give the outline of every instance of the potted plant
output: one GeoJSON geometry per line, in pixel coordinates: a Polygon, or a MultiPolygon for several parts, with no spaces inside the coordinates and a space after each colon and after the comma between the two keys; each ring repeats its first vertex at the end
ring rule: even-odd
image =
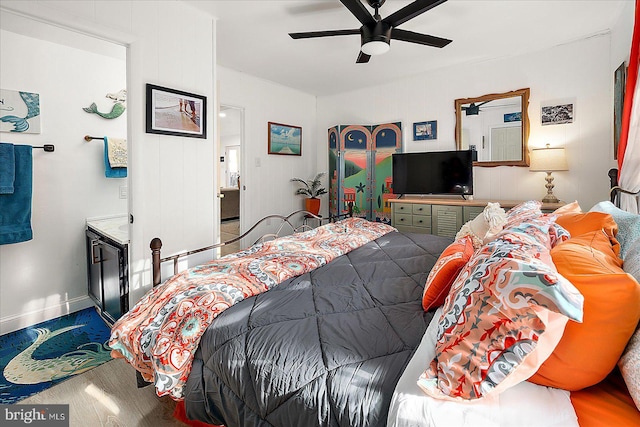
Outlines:
{"type": "Polygon", "coordinates": [[[305,201],[305,210],[316,215],[318,215],[320,208],[320,200],[317,196],[328,193],[322,185],[321,178],[325,175],[324,171],[316,175],[312,180],[305,180],[298,178],[291,178],[291,183],[292,181],[303,185],[296,190],[295,194],[300,195],[309,196],[305,201]]]}

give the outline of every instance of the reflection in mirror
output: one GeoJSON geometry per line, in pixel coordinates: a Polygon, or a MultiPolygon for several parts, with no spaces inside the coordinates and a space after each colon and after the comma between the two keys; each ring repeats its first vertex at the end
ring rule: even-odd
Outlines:
{"type": "Polygon", "coordinates": [[[474,166],[528,166],[528,158],[527,141],[529,132],[528,103],[530,90],[527,88],[509,92],[497,94],[490,94],[474,98],[455,99],[456,119],[456,146],[458,150],[477,150],[477,159],[474,166]]]}

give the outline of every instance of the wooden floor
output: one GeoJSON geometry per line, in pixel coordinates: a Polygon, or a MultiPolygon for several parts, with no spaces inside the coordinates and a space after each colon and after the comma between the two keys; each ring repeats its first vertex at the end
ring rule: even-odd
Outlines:
{"type": "MultiPolygon", "coordinates": [[[[113,360],[87,372],[74,377],[20,402],[26,404],[70,404],[70,426],[87,427],[135,427],[160,427],[187,426],[173,418],[173,413],[176,403],[169,397],[160,398],[156,396],[154,387],[137,388],[134,369],[123,360],[113,360]]],[[[225,241],[239,235],[239,220],[225,221],[221,224],[221,240],[225,241]]],[[[239,251],[239,242],[221,248],[221,255],[239,251]]]]}
{"type": "MultiPolygon", "coordinates": [[[[239,220],[229,220],[227,221],[222,221],[220,227],[220,241],[223,242],[231,240],[231,239],[239,236],[239,220]]],[[[240,250],[240,242],[236,242],[231,244],[224,246],[220,249],[221,256],[236,252],[240,250]]]]}
{"type": "Polygon", "coordinates": [[[87,427],[122,427],[147,426],[151,427],[186,426],[172,417],[176,403],[169,397],[157,397],[153,386],[137,389],[134,369],[123,360],[115,359],[87,372],[74,377],[20,402],[22,404],[69,404],[70,426],[87,427]]]}

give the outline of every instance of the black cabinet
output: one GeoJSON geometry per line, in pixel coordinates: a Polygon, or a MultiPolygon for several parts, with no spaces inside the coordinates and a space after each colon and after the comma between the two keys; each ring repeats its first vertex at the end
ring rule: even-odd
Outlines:
{"type": "Polygon", "coordinates": [[[87,227],[86,234],[88,285],[88,293],[95,303],[101,314],[111,324],[129,310],[128,293],[128,245],[124,245],[106,236],[93,228],[87,227]]]}

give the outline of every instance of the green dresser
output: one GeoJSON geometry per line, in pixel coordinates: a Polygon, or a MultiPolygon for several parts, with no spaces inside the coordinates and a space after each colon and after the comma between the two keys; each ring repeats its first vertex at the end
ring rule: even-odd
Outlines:
{"type": "MultiPolygon", "coordinates": [[[[424,198],[415,198],[391,199],[392,211],[391,224],[400,231],[432,234],[454,238],[464,223],[474,219],[477,215],[481,214],[489,201],[485,200],[467,200],[424,198]]],[[[542,208],[543,212],[551,212],[565,203],[543,203],[542,208]]],[[[503,208],[509,209],[522,202],[520,201],[498,201],[503,208]]]]}

